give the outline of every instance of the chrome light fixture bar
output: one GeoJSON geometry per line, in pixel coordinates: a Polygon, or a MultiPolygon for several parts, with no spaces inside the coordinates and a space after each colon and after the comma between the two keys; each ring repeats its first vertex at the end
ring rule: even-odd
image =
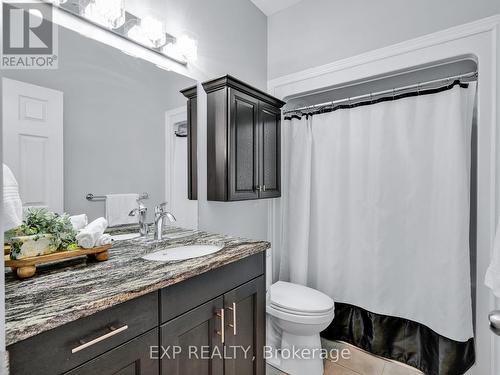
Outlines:
{"type": "Polygon", "coordinates": [[[178,38],[166,32],[164,24],[159,20],[152,16],[148,16],[140,18],[131,13],[126,11],[125,7],[124,0],[47,0],[49,2],[63,10],[98,27],[159,54],[183,65],[187,65],[189,61],[194,61],[197,57],[197,41],[186,35],[181,35],[178,38]]]}

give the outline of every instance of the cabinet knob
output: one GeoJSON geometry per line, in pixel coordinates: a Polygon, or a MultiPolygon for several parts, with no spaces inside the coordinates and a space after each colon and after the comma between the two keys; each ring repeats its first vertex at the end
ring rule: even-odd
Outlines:
{"type": "Polygon", "coordinates": [[[264,191],[266,191],[266,187],[264,184],[262,187],[262,191],[266,192],[264,191]]]}
{"type": "Polygon", "coordinates": [[[263,189],[261,185],[259,185],[255,187],[255,191],[256,190],[260,192],[264,191],[261,189],[263,189]]]}

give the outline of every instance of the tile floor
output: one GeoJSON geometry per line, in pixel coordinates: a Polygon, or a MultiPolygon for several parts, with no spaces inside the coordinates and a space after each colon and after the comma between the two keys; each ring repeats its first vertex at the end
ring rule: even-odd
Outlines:
{"type": "MultiPolygon", "coordinates": [[[[340,342],[323,341],[323,346],[328,349],[336,349],[340,351],[347,348],[351,354],[349,359],[344,359],[340,357],[337,362],[325,361],[325,375],[422,375],[423,373],[414,368],[398,362],[379,357],[346,343],[340,342]]],[[[266,371],[266,375],[287,375],[267,364],[266,371]]]]}

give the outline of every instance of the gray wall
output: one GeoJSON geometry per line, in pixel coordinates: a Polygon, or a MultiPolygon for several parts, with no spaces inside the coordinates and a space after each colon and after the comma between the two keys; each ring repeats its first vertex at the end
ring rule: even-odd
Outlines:
{"type": "Polygon", "coordinates": [[[160,69],[149,63],[127,55],[118,50],[59,27],[59,68],[55,70],[5,70],[1,72],[2,76],[62,91],[64,96],[64,210],[71,214],[87,213],[92,218],[104,215],[104,202],[90,202],[85,199],[86,193],[103,194],[112,193],[149,192],[151,199],[144,202],[150,209],[150,219],[153,206],[165,200],[165,111],[185,105],[185,99],[178,90],[194,85],[195,81],[181,75],[160,69]]]}
{"type": "Polygon", "coordinates": [[[268,74],[270,79],[324,64],[427,34],[485,17],[500,13],[500,0],[420,0],[416,1],[404,0],[379,0],[375,1],[365,0],[304,0],[299,3],[268,18],[268,74]]]}
{"type": "MultiPolygon", "coordinates": [[[[188,32],[198,40],[198,60],[189,66],[186,73],[202,81],[226,74],[231,74],[261,89],[266,89],[267,81],[267,17],[248,0],[127,0],[127,6],[139,16],[153,12],[167,23],[167,29],[176,32],[188,32]]],[[[199,228],[208,231],[259,239],[267,239],[267,225],[268,201],[261,201],[230,203],[208,202],[206,196],[206,97],[201,86],[198,86],[199,98],[198,122],[199,130],[199,195],[199,228]]]]}

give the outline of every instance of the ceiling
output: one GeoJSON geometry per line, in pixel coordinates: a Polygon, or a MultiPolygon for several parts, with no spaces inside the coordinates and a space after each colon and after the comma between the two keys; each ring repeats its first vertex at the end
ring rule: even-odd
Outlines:
{"type": "Polygon", "coordinates": [[[251,0],[262,12],[268,16],[287,8],[303,0],[251,0]]]}

